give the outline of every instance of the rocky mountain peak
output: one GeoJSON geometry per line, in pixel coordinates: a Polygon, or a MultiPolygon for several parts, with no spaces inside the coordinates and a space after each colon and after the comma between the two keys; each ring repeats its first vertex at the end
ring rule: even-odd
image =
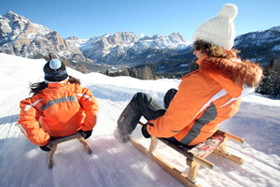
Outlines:
{"type": "Polygon", "coordinates": [[[11,20],[17,20],[26,21],[30,21],[28,19],[11,11],[9,11],[2,17],[5,17],[11,20]]]}
{"type": "Polygon", "coordinates": [[[0,17],[0,51],[6,53],[24,57],[35,58],[39,58],[46,57],[51,52],[65,59],[70,60],[74,57],[79,60],[77,55],[81,55],[81,61],[85,61],[85,58],[79,48],[74,45],[67,42],[61,37],[57,31],[52,31],[46,27],[38,24],[34,24],[30,21],[24,17],[17,14],[9,10],[5,15],[0,17]]]}
{"type": "Polygon", "coordinates": [[[270,28],[270,30],[275,31],[280,31],[280,26],[277,26],[270,28]]]}

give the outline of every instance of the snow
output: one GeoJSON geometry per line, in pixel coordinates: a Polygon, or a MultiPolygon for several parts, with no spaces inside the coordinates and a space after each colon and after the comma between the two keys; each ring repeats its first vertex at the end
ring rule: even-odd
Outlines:
{"type": "Polygon", "coordinates": [[[271,28],[268,30],[279,31],[280,31],[280,26],[275,26],[271,28]]]}
{"type": "MultiPolygon", "coordinates": [[[[146,81],[128,77],[109,77],[98,73],[82,74],[72,69],[67,68],[68,73],[80,79],[83,86],[90,88],[99,102],[100,110],[97,124],[92,135],[87,141],[94,154],[88,155],[77,140],[73,140],[60,144],[54,156],[55,167],[49,171],[47,164],[47,154],[28,141],[17,126],[19,111],[19,101],[29,96],[28,84],[43,80],[43,70],[44,60],[32,60],[0,53],[0,107],[0,187],[34,186],[38,187],[42,186],[55,187],[67,186],[72,187],[83,186],[106,187],[140,187],[145,186],[176,187],[184,186],[130,144],[122,144],[115,140],[113,135],[118,117],[133,95],[139,91],[146,92],[162,104],[164,93],[170,88],[176,88],[181,81],[174,79],[146,80],[146,81]]],[[[207,157],[216,167],[211,171],[201,166],[197,176],[197,182],[205,187],[241,187],[248,186],[253,187],[280,186],[280,141],[279,137],[280,131],[280,101],[267,98],[257,94],[253,94],[243,99],[240,110],[233,118],[226,121],[221,125],[221,129],[243,138],[246,143],[240,144],[228,140],[228,151],[243,158],[245,163],[240,165],[215,155],[207,157]]],[[[185,158],[162,144],[158,144],[157,154],[180,170],[187,172],[188,168],[185,164],[185,158]]],[[[147,147],[150,141],[142,137],[139,126],[132,136],[147,147]]]]}
{"type": "Polygon", "coordinates": [[[280,51],[280,45],[275,45],[272,49],[271,51],[280,51]]]}
{"type": "Polygon", "coordinates": [[[39,32],[43,35],[46,35],[51,32],[51,30],[45,26],[44,26],[40,24],[32,23],[33,25],[38,31],[39,32]]]}

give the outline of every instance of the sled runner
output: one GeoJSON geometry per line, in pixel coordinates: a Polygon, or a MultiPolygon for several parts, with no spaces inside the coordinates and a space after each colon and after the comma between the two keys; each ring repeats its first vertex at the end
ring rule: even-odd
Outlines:
{"type": "MultiPolygon", "coordinates": [[[[201,187],[201,185],[197,184],[196,180],[196,176],[201,165],[209,169],[213,169],[214,164],[204,159],[208,156],[213,153],[223,157],[239,164],[243,164],[243,159],[234,155],[230,154],[227,150],[226,145],[227,140],[230,139],[239,143],[243,143],[242,139],[229,133],[218,130],[214,135],[203,142],[193,147],[177,145],[163,138],[151,137],[151,141],[150,145],[148,149],[139,143],[129,135],[129,140],[133,146],[134,146],[155,162],[165,170],[179,181],[186,186],[193,187],[201,187]],[[154,153],[155,150],[158,143],[158,139],[159,140],[168,146],[186,157],[186,163],[189,167],[188,175],[185,174],[172,166],[154,153]]],[[[143,125],[143,123],[139,122],[140,125],[143,125]]]]}
{"type": "Polygon", "coordinates": [[[54,163],[53,160],[53,156],[57,148],[58,144],[59,144],[66,141],[74,139],[78,139],[80,143],[81,142],[89,155],[90,153],[91,155],[92,151],[87,143],[79,132],[78,132],[74,134],[69,136],[55,139],[50,141],[50,144],[52,144],[52,148],[48,155],[48,161],[49,169],[52,169],[54,163]]]}

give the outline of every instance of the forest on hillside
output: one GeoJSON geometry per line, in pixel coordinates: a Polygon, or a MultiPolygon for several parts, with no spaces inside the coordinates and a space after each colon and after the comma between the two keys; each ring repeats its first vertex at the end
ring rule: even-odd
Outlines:
{"type": "MultiPolygon", "coordinates": [[[[128,76],[145,80],[154,80],[162,78],[175,78],[180,79],[187,74],[199,68],[199,66],[194,62],[192,62],[188,64],[188,66],[187,71],[178,73],[164,73],[158,74],[154,72],[153,67],[146,65],[144,67],[140,68],[136,68],[134,67],[114,72],[111,72],[107,70],[107,71],[103,73],[109,76],[128,76]]],[[[256,92],[265,95],[269,96],[271,98],[280,98],[280,58],[276,59],[273,59],[263,67],[264,75],[262,81],[260,85],[256,90],[256,92]]]]}

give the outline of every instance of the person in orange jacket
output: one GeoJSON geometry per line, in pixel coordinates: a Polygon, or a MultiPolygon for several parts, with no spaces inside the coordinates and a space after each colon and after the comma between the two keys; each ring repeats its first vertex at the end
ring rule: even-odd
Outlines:
{"type": "Polygon", "coordinates": [[[158,103],[148,95],[144,93],[136,93],[119,117],[117,129],[113,135],[122,142],[128,141],[128,135],[132,133],[141,117],[144,116],[148,121],[141,129],[144,137],[148,138],[151,136],[166,138],[175,143],[190,146],[196,145],[204,141],[216,132],[223,121],[230,118],[238,112],[242,97],[248,93],[253,91],[260,83],[263,73],[262,69],[258,64],[247,61],[242,61],[236,57],[236,50],[231,49],[234,43],[235,32],[233,21],[237,14],[237,6],[232,4],[226,4],[222,8],[217,17],[212,18],[203,23],[195,32],[193,36],[194,46],[194,50],[193,54],[198,58],[199,69],[183,77],[178,89],[172,89],[168,91],[164,97],[164,107],[158,103]]]}
{"type": "Polygon", "coordinates": [[[68,136],[77,132],[80,132],[85,139],[89,138],[91,136],[93,127],[95,126],[97,121],[98,105],[97,101],[90,90],[81,86],[79,80],[71,76],[68,76],[65,65],[58,59],[52,59],[45,64],[43,69],[45,74],[44,81],[30,85],[31,92],[33,96],[25,99],[20,102],[20,113],[18,122],[18,126],[22,132],[33,144],[38,145],[44,151],[51,151],[51,146],[50,139],[60,137],[68,136]]]}

